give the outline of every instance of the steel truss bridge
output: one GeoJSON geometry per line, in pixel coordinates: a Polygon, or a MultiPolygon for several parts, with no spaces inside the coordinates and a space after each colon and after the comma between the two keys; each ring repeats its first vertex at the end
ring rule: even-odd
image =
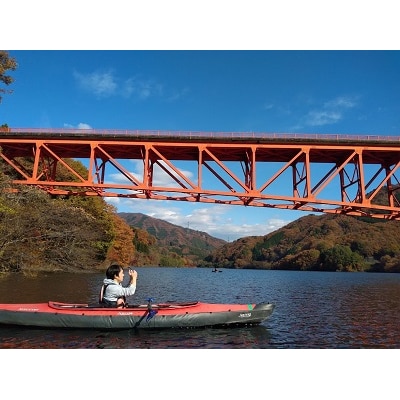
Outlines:
{"type": "Polygon", "coordinates": [[[274,208],[340,214],[388,219],[400,219],[399,189],[400,137],[388,136],[262,133],[244,132],[201,132],[69,129],[2,128],[0,132],[0,164],[3,171],[12,175],[14,184],[35,186],[53,195],[71,196],[75,195],[183,201],[274,208]],[[86,168],[76,168],[79,164],[70,160],[80,161],[86,168]]]}

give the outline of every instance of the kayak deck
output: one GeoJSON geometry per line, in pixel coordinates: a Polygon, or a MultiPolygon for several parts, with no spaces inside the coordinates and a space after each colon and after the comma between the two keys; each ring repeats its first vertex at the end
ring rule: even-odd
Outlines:
{"type": "Polygon", "coordinates": [[[138,304],[128,305],[122,308],[110,307],[105,307],[97,305],[82,304],[64,303],[49,301],[48,303],[49,307],[60,310],[73,309],[87,310],[88,309],[94,310],[98,309],[102,310],[107,309],[115,310],[128,309],[132,310],[155,309],[177,309],[188,308],[197,306],[202,303],[198,301],[188,302],[181,302],[177,303],[173,302],[168,303],[146,304],[138,304]]]}

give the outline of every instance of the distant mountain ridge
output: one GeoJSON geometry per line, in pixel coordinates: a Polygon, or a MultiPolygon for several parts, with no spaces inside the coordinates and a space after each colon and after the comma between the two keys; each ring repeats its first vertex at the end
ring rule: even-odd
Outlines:
{"type": "Polygon", "coordinates": [[[217,249],[228,242],[221,239],[213,237],[207,233],[179,226],[160,219],[154,218],[141,213],[131,213],[121,212],[117,214],[132,228],[137,228],[151,236],[146,238],[137,230],[137,249],[139,253],[137,262],[149,265],[156,263],[163,265],[166,261],[165,255],[168,254],[168,260],[183,263],[187,266],[195,266],[217,249]],[[158,258],[156,253],[160,253],[158,258]],[[143,245],[144,241],[147,244],[143,245]]]}

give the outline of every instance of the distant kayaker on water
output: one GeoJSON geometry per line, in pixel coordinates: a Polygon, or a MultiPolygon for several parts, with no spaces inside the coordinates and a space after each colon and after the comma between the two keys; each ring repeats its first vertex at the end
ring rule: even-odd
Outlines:
{"type": "Polygon", "coordinates": [[[111,264],[106,271],[106,277],[103,282],[103,285],[100,291],[99,299],[99,303],[106,307],[124,307],[126,304],[126,297],[131,296],[135,293],[136,289],[137,273],[136,271],[129,268],[129,276],[130,278],[128,286],[124,287],[122,284],[124,277],[124,269],[118,264],[111,264]]]}

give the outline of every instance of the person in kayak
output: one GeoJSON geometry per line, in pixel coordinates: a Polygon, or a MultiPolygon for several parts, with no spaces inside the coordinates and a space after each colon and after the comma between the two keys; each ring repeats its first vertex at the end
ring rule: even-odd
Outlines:
{"type": "Polygon", "coordinates": [[[126,307],[126,297],[131,296],[135,293],[136,289],[137,273],[136,271],[129,268],[129,276],[130,278],[128,286],[124,287],[122,284],[124,277],[124,269],[118,264],[111,264],[106,271],[106,277],[104,280],[99,296],[99,303],[106,307],[126,307]]]}

